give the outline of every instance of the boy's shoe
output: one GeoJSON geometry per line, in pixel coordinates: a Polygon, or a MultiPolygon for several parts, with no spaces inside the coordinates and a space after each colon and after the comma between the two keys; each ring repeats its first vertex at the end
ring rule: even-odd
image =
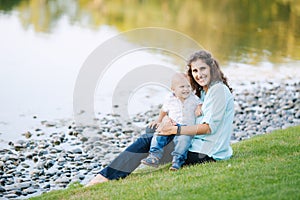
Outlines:
{"type": "Polygon", "coordinates": [[[173,162],[171,167],[168,169],[171,171],[175,171],[179,170],[180,167],[178,163],[173,162]]]}
{"type": "Polygon", "coordinates": [[[173,167],[172,165],[169,169],[171,171],[178,171],[178,169],[173,167]]]}
{"type": "Polygon", "coordinates": [[[141,159],[141,163],[148,166],[155,167],[157,168],[159,164],[159,158],[156,157],[150,154],[148,157],[142,160],[141,159]]]}

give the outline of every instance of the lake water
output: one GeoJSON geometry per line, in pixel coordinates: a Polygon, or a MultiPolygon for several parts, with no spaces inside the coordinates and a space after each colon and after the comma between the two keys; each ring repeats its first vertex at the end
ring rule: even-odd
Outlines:
{"type": "MultiPolygon", "coordinates": [[[[121,1],[33,1],[6,1],[0,3],[0,132],[0,136],[3,143],[20,138],[21,134],[38,126],[42,120],[73,119],[73,93],[77,77],[84,63],[91,53],[104,42],[124,31],[145,27],[158,27],[171,29],[187,35],[196,41],[207,50],[211,51],[221,64],[223,70],[232,85],[237,87],[241,82],[260,81],[300,81],[300,1],[231,1],[227,0],[221,1],[130,1],[125,4],[121,1]]],[[[112,97],[114,89],[124,74],[133,68],[147,64],[154,64],[166,66],[178,71],[183,71],[184,62],[170,55],[151,51],[145,50],[132,53],[122,57],[112,64],[114,70],[107,71],[95,93],[95,113],[112,113],[112,97]]],[[[161,104],[161,97],[167,92],[166,88],[155,85],[149,85],[132,92],[127,111],[132,115],[149,109],[151,105],[161,104]]],[[[173,45],[182,45],[179,41],[173,45]]],[[[131,41],[135,46],[137,41],[131,41]]]]}

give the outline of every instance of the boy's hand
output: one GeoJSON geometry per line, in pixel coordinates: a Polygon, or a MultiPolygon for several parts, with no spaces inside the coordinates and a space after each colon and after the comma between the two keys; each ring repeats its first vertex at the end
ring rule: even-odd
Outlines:
{"type": "Polygon", "coordinates": [[[201,106],[197,106],[195,112],[195,116],[197,117],[201,115],[202,115],[201,106]]]}
{"type": "Polygon", "coordinates": [[[156,128],[161,124],[157,121],[153,121],[149,123],[148,126],[150,128],[156,128]]]}

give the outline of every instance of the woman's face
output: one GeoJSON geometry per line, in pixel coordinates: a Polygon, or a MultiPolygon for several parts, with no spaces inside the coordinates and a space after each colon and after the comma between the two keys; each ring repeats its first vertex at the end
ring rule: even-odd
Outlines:
{"type": "Polygon", "coordinates": [[[199,59],[191,63],[191,69],[194,80],[201,86],[204,88],[207,88],[209,83],[210,83],[211,76],[210,71],[210,67],[205,63],[201,60],[199,59]]]}

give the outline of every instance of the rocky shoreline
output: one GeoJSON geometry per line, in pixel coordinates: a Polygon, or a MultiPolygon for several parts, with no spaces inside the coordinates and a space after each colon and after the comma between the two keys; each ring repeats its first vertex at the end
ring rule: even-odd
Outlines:
{"type": "MultiPolygon", "coordinates": [[[[20,140],[9,142],[9,148],[0,149],[0,199],[22,199],[38,195],[44,192],[66,188],[69,184],[77,182],[84,184],[104,167],[142,133],[145,126],[148,122],[154,120],[158,113],[159,105],[147,112],[136,115],[131,122],[123,122],[119,116],[113,115],[107,115],[99,119],[95,119],[97,126],[91,127],[79,127],[71,120],[62,120],[53,122],[47,121],[41,121],[40,126],[23,134],[20,140]]],[[[234,91],[235,101],[235,109],[234,132],[230,141],[233,143],[250,138],[255,135],[265,134],[277,129],[283,129],[291,126],[300,125],[300,81],[288,83],[275,83],[267,82],[262,84],[253,82],[246,87],[241,86],[239,91],[234,91]]],[[[37,116],[32,117],[39,121],[37,116]]]]}

